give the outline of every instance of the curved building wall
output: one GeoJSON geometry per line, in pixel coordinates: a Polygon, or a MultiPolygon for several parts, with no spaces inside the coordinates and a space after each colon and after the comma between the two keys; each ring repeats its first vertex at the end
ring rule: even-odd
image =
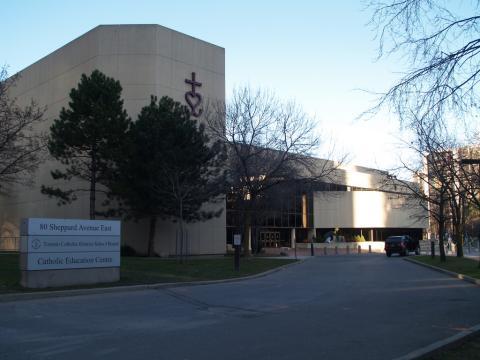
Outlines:
{"type": "Polygon", "coordinates": [[[378,191],[345,191],[341,192],[316,192],[313,197],[314,205],[314,228],[427,228],[427,223],[425,210],[417,205],[409,203],[405,197],[390,193],[378,191]]]}

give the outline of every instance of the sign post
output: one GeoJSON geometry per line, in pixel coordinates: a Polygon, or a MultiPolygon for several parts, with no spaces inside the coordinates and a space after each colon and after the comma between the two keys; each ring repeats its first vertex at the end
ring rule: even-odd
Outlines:
{"type": "Polygon", "coordinates": [[[234,250],[235,248],[234,261],[234,267],[235,271],[239,271],[240,265],[240,259],[241,239],[241,235],[239,234],[234,234],[233,240],[234,250]]]}

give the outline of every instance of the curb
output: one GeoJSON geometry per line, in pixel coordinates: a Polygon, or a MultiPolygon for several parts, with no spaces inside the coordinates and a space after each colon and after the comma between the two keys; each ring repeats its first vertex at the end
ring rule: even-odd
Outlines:
{"type": "Polygon", "coordinates": [[[116,286],[101,288],[91,288],[67,290],[41,291],[37,292],[17,293],[0,295],[0,303],[4,303],[16,301],[24,301],[51,298],[75,296],[97,294],[102,294],[126,292],[154,289],[172,288],[176,287],[191,286],[196,286],[236,282],[263,277],[276,272],[282,271],[291,266],[300,264],[308,260],[309,258],[299,259],[297,261],[274,268],[261,273],[256,274],[243,277],[215,280],[195,281],[167,283],[160,283],[133,285],[116,286]]]}
{"type": "Polygon", "coordinates": [[[409,262],[429,268],[436,271],[441,272],[448,275],[452,277],[454,277],[460,280],[466,281],[475,285],[480,286],[480,279],[478,279],[462,274],[461,274],[447,270],[431,265],[408,258],[404,258],[405,261],[409,261],[409,262]]]}
{"type": "Polygon", "coordinates": [[[479,324],[450,337],[443,340],[438,341],[420,349],[418,349],[403,356],[393,359],[396,360],[406,360],[421,359],[435,354],[440,351],[445,350],[452,347],[461,342],[475,335],[480,332],[480,324],[479,324]]]}
{"type": "MultiPolygon", "coordinates": [[[[393,360],[407,360],[420,359],[430,355],[432,355],[440,351],[445,350],[466,339],[480,332],[480,324],[479,324],[443,340],[438,341],[427,346],[416,350],[406,355],[399,357],[393,360]]],[[[480,280],[461,274],[460,274],[434,266],[409,258],[404,258],[404,260],[442,273],[450,276],[473,284],[479,286],[480,284],[480,280]]]]}

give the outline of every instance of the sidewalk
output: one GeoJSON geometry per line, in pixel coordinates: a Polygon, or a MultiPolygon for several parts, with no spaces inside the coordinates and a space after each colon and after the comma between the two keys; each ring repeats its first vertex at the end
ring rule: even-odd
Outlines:
{"type": "MultiPolygon", "coordinates": [[[[469,252],[469,250],[468,247],[464,247],[463,252],[464,250],[464,257],[466,258],[470,258],[476,260],[480,260],[480,251],[475,247],[471,247],[469,252]]],[[[456,252],[454,251],[447,251],[447,256],[456,256],[456,252]]]]}
{"type": "Polygon", "coordinates": [[[480,255],[478,251],[475,253],[464,253],[464,257],[469,258],[480,261],[480,255]]]}
{"type": "MultiPolygon", "coordinates": [[[[463,250],[464,252],[463,257],[465,258],[469,258],[471,259],[480,261],[480,251],[475,247],[470,247],[470,252],[466,246],[463,250]]],[[[445,255],[448,257],[456,257],[456,251],[455,249],[451,250],[445,249],[445,255]]],[[[421,255],[426,255],[430,256],[431,254],[430,248],[426,249],[422,248],[421,255]]],[[[439,255],[438,243],[435,248],[435,256],[439,256],[440,254],[439,255]]]]}

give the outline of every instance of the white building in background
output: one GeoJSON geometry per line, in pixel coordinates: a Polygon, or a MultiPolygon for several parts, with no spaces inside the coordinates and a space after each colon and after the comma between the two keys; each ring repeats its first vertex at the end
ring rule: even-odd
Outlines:
{"type": "MultiPolygon", "coordinates": [[[[158,25],[103,25],[95,28],[21,71],[21,76],[11,94],[20,106],[26,105],[33,99],[41,106],[46,107],[44,128],[46,132],[62,108],[68,106],[70,90],[78,85],[82,74],[89,75],[96,69],[122,83],[125,110],[134,120],[143,106],[148,105],[151,95],[168,96],[189,106],[193,114],[202,122],[201,107],[208,100],[225,101],[225,49],[158,25]]],[[[258,242],[273,237],[277,242],[264,242],[265,245],[292,244],[292,238],[301,241],[314,236],[318,238],[335,229],[343,230],[346,237],[360,233],[368,240],[381,240],[388,234],[410,233],[421,234],[427,223],[418,214],[421,209],[404,206],[404,199],[397,194],[380,190],[387,174],[377,170],[352,166],[338,169],[335,180],[320,190],[299,195],[298,202],[289,202],[292,206],[281,211],[275,210],[256,229],[255,235],[258,242]]],[[[54,185],[49,172],[60,164],[49,161],[41,165],[34,177],[35,181],[32,187],[16,186],[8,196],[0,194],[0,249],[18,246],[11,239],[18,238],[20,219],[30,217],[87,219],[89,211],[89,199],[88,194],[69,205],[58,207],[56,199],[50,199],[40,192],[41,185],[54,185]]],[[[190,254],[223,254],[236,228],[237,211],[227,208],[220,217],[188,226],[190,254]]],[[[148,221],[122,223],[122,244],[130,246],[140,253],[147,252],[148,221]]],[[[155,241],[155,251],[162,256],[174,255],[176,251],[176,226],[170,222],[158,220],[155,241]]]]}
{"type": "MultiPolygon", "coordinates": [[[[321,242],[330,237],[342,241],[354,241],[357,236],[367,241],[384,241],[386,237],[394,235],[409,235],[419,239],[423,237],[428,224],[427,211],[414,199],[401,193],[405,187],[401,186],[396,187],[387,172],[355,165],[341,165],[337,166],[328,160],[326,167],[336,168],[321,183],[304,187],[300,183],[294,190],[293,186],[287,191],[290,195],[279,200],[275,198],[275,205],[263,204],[259,214],[253,214],[252,242],[254,247],[294,247],[297,242],[310,242],[313,238],[321,242]]],[[[233,234],[241,229],[242,215],[229,202],[227,197],[227,230],[228,244],[232,241],[233,234]]],[[[317,159],[320,166],[325,166],[325,160],[317,159]]]]}

